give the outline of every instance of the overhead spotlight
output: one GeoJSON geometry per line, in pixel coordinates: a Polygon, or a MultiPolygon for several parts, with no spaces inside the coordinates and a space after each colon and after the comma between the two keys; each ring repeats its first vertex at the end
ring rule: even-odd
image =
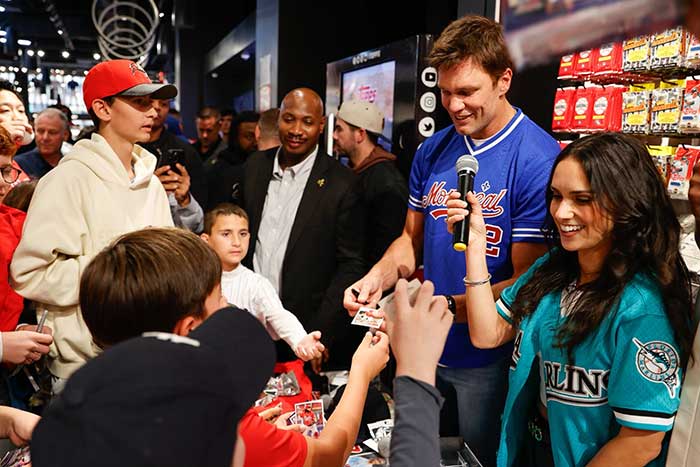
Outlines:
{"type": "Polygon", "coordinates": [[[0,37],[0,43],[4,43],[3,44],[7,42],[7,39],[4,37],[0,37]]]}
{"type": "Polygon", "coordinates": [[[27,55],[31,57],[35,55],[35,53],[33,49],[29,49],[26,51],[27,55]]]}
{"type": "Polygon", "coordinates": [[[22,73],[27,73],[28,69],[25,67],[23,67],[20,69],[22,73]]]}
{"type": "Polygon", "coordinates": [[[215,79],[218,78],[218,73],[214,72],[211,75],[211,77],[215,79]]]}
{"type": "Polygon", "coordinates": [[[41,68],[36,68],[35,71],[36,73],[40,73],[41,72],[41,68]]]}
{"type": "Polygon", "coordinates": [[[22,49],[18,49],[20,50],[17,50],[17,54],[20,56],[24,55],[23,54],[23,50],[22,49]]]}
{"type": "Polygon", "coordinates": [[[58,35],[63,35],[63,31],[62,29],[58,29],[57,32],[58,35]]]}
{"type": "Polygon", "coordinates": [[[70,53],[69,52],[64,50],[64,51],[61,52],[62,57],[65,59],[69,58],[70,57],[70,53]]]}
{"type": "Polygon", "coordinates": [[[18,45],[27,46],[29,46],[33,43],[29,40],[25,39],[21,39],[17,40],[17,42],[18,45]]]}
{"type": "Polygon", "coordinates": [[[2,37],[6,36],[7,32],[3,30],[0,30],[0,36],[2,37]]]}
{"type": "Polygon", "coordinates": [[[94,53],[93,55],[93,59],[97,61],[99,61],[101,59],[101,55],[98,53],[94,53]]]}
{"type": "Polygon", "coordinates": [[[45,52],[43,50],[39,50],[38,49],[37,54],[39,57],[43,57],[45,56],[45,52]]]}
{"type": "Polygon", "coordinates": [[[0,13],[7,11],[5,10],[7,9],[3,6],[0,6],[0,13]]]}
{"type": "Polygon", "coordinates": [[[166,15],[162,12],[159,13],[159,18],[162,18],[166,15]]]}
{"type": "Polygon", "coordinates": [[[243,51],[241,54],[241,59],[245,61],[249,60],[251,55],[250,54],[248,51],[243,51]]]}
{"type": "Polygon", "coordinates": [[[18,86],[17,88],[16,86],[16,91],[19,93],[21,93],[23,89],[22,87],[18,86]]]}
{"type": "Polygon", "coordinates": [[[0,66],[0,72],[4,72],[6,71],[6,67],[4,66],[0,66]]]}

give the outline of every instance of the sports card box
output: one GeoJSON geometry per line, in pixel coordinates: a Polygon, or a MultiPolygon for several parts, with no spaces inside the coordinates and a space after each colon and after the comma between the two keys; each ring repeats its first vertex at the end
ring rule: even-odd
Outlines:
{"type": "Polygon", "coordinates": [[[681,118],[679,126],[679,133],[700,133],[700,80],[691,79],[687,79],[685,89],[683,100],[683,105],[681,113],[681,118]]]}
{"type": "Polygon", "coordinates": [[[684,88],[680,86],[675,86],[656,89],[652,91],[651,96],[650,121],[650,131],[653,133],[667,134],[672,133],[678,133],[683,99],[684,88]]]}
{"type": "Polygon", "coordinates": [[[623,41],[623,71],[634,71],[647,70],[649,67],[650,37],[647,35],[642,35],[623,41]]]}
{"type": "Polygon", "coordinates": [[[565,88],[560,88],[556,90],[552,122],[552,130],[556,132],[565,132],[570,130],[573,111],[576,88],[572,87],[567,87],[565,88]]]}

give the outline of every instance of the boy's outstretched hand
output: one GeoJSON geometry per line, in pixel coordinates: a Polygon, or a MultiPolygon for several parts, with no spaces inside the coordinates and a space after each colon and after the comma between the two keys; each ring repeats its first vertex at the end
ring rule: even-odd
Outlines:
{"type": "Polygon", "coordinates": [[[395,308],[393,312],[384,313],[387,332],[390,338],[392,348],[397,361],[397,369],[396,376],[410,376],[418,380],[434,385],[436,368],[444,347],[446,338],[453,321],[453,315],[448,310],[444,300],[439,300],[433,296],[434,288],[433,284],[429,281],[424,282],[420,287],[414,303],[410,305],[407,290],[407,282],[401,278],[396,285],[395,296],[395,308]]]}
{"type": "Polygon", "coordinates": [[[320,342],[321,336],[321,331],[313,331],[305,336],[295,347],[294,351],[297,357],[304,361],[307,361],[320,358],[325,350],[325,346],[320,342]]]}

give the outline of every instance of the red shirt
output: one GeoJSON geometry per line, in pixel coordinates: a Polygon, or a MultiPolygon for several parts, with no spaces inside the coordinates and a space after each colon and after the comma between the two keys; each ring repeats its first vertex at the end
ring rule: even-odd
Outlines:
{"type": "Polygon", "coordinates": [[[303,435],[297,432],[282,430],[262,419],[254,410],[250,409],[243,417],[239,423],[239,433],[245,444],[245,467],[303,467],[307,453],[307,442],[303,435]]]}
{"type": "Polygon", "coordinates": [[[10,287],[9,280],[9,267],[14,252],[19,242],[26,213],[10,207],[0,204],[0,331],[4,332],[9,331],[14,331],[23,308],[23,298],[19,295],[10,287]]]}

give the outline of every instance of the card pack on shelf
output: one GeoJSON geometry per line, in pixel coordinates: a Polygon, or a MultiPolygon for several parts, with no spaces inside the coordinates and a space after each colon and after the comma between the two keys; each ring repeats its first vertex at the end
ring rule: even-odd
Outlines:
{"type": "Polygon", "coordinates": [[[595,62],[597,54],[597,49],[592,49],[590,50],[584,50],[577,53],[574,67],[575,71],[575,76],[579,78],[585,79],[593,73],[593,66],[595,62]]]}
{"type": "Polygon", "coordinates": [[[700,133],[700,80],[691,79],[687,79],[683,100],[683,104],[679,126],[679,133],[700,133]]]}
{"type": "Polygon", "coordinates": [[[684,88],[680,86],[667,87],[665,86],[653,90],[651,94],[650,123],[650,133],[656,133],[667,134],[678,133],[683,99],[684,88]]]}
{"type": "Polygon", "coordinates": [[[593,108],[594,92],[594,87],[580,87],[576,89],[574,100],[574,109],[571,124],[571,130],[581,132],[589,130],[593,108]]]}
{"type": "Polygon", "coordinates": [[[687,50],[685,60],[685,65],[689,67],[700,67],[700,39],[693,35],[692,34],[688,34],[687,50]]]}
{"type": "Polygon", "coordinates": [[[649,66],[650,38],[648,35],[642,35],[623,41],[623,71],[632,71],[647,70],[649,66]]]}
{"type": "Polygon", "coordinates": [[[671,164],[668,185],[668,191],[671,198],[685,200],[688,196],[689,183],[692,176],[693,169],[700,153],[700,147],[696,146],[683,145],[676,147],[676,152],[671,164]]]}
{"type": "MultiPolygon", "coordinates": [[[[649,116],[650,90],[644,87],[650,85],[634,85],[627,91],[623,93],[622,120],[622,131],[626,133],[639,133],[644,134],[649,132],[649,116]]],[[[651,84],[652,89],[654,84],[651,84]]]]}
{"type": "Polygon", "coordinates": [[[626,88],[623,86],[609,85],[594,88],[593,103],[593,109],[589,127],[589,131],[621,131],[622,107],[622,93],[626,88]]]}
{"type": "Polygon", "coordinates": [[[571,120],[573,112],[574,103],[574,99],[576,91],[574,87],[558,88],[555,95],[555,98],[552,123],[552,130],[558,132],[569,131],[571,124],[571,120]]]}
{"type": "Polygon", "coordinates": [[[576,76],[575,72],[576,58],[577,54],[569,54],[561,57],[558,78],[559,79],[572,79],[576,76]]]}
{"type": "Polygon", "coordinates": [[[596,76],[613,75],[622,73],[622,43],[618,42],[604,44],[597,49],[597,52],[593,66],[593,74],[596,76]]]}
{"type": "Polygon", "coordinates": [[[650,42],[650,68],[679,67],[685,64],[686,31],[681,27],[676,27],[653,35],[650,42]]]}

